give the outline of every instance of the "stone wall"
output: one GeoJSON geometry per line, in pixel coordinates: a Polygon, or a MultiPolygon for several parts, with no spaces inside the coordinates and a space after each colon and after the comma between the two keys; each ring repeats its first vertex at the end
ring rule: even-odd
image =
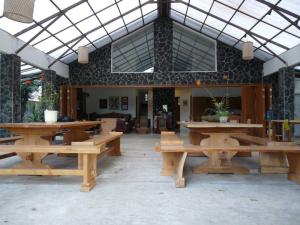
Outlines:
{"type": "MultiPolygon", "coordinates": [[[[15,55],[0,54],[0,123],[12,123],[21,122],[21,104],[20,81],[20,75],[21,77],[20,68],[21,62],[19,57],[15,55]]],[[[7,136],[8,133],[0,129],[0,136],[7,136]]]]}
{"type": "Polygon", "coordinates": [[[241,51],[220,42],[217,43],[217,72],[202,72],[188,73],[172,72],[172,47],[172,20],[165,18],[161,18],[154,22],[154,43],[155,49],[154,53],[155,57],[154,73],[111,73],[111,44],[107,45],[95,51],[90,54],[90,63],[85,65],[79,64],[75,61],[70,64],[70,83],[78,85],[153,85],[170,84],[178,85],[180,84],[187,85],[194,84],[195,79],[201,79],[202,83],[211,84],[219,84],[224,83],[223,74],[229,74],[229,83],[260,83],[262,79],[263,62],[258,59],[247,61],[242,60],[241,51]]]}

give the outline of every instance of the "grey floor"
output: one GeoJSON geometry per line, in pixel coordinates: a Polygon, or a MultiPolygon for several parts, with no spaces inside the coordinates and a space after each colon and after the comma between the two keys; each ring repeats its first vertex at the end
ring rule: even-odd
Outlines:
{"type": "MultiPolygon", "coordinates": [[[[300,186],[288,181],[285,175],[260,175],[257,171],[258,164],[257,155],[252,158],[235,159],[251,168],[251,175],[195,175],[191,173],[191,168],[202,162],[205,158],[193,157],[188,158],[185,172],[187,181],[187,188],[175,189],[173,177],[160,177],[161,158],[159,154],[153,151],[154,144],[160,139],[158,135],[140,135],[130,134],[123,137],[121,146],[123,153],[123,157],[105,157],[98,162],[102,174],[97,178],[97,185],[91,192],[83,193],[79,191],[81,178],[77,177],[8,176],[0,178],[0,224],[31,225],[117,225],[194,225],[218,224],[231,225],[251,225],[255,224],[268,225],[300,225],[300,186]]],[[[75,166],[77,160],[70,158],[56,157],[52,155],[47,157],[46,162],[53,166],[66,167],[64,165],[75,166]]],[[[0,161],[0,167],[8,166],[16,162],[19,158],[15,157],[0,161]]]]}

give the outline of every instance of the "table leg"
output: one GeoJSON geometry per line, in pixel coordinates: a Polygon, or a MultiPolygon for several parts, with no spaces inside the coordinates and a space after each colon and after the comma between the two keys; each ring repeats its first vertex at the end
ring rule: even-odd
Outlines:
{"type": "Polygon", "coordinates": [[[284,153],[276,152],[271,153],[261,152],[260,154],[259,152],[260,164],[260,172],[263,173],[267,173],[282,174],[288,173],[289,169],[287,162],[286,156],[284,153]]]}
{"type": "MultiPolygon", "coordinates": [[[[193,169],[193,173],[199,173],[197,174],[208,173],[222,173],[247,174],[249,173],[249,169],[245,167],[241,166],[236,163],[232,162],[232,158],[239,152],[236,151],[205,151],[204,153],[209,159],[198,167],[193,169]]],[[[230,137],[230,134],[222,133],[209,133],[210,137],[205,139],[201,141],[201,146],[239,146],[239,142],[237,140],[230,137]]]]}
{"type": "Polygon", "coordinates": [[[294,153],[287,153],[287,156],[290,168],[289,171],[288,175],[288,179],[299,184],[300,184],[300,154],[294,153]]]}
{"type": "MultiPolygon", "coordinates": [[[[22,160],[22,162],[14,166],[14,168],[21,169],[49,169],[51,168],[47,165],[42,163],[43,158],[44,158],[49,154],[47,153],[18,153],[18,155],[22,160]]],[[[16,141],[14,145],[31,145],[29,144],[38,145],[43,145],[47,146],[51,144],[51,138],[53,137],[41,137],[37,135],[30,135],[30,137],[26,137],[26,136],[22,139],[16,141]]]]}

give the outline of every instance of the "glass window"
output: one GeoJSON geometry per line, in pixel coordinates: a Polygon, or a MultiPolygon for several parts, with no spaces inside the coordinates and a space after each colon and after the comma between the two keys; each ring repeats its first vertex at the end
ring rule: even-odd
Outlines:
{"type": "Polygon", "coordinates": [[[184,72],[208,71],[216,71],[216,41],[209,38],[197,32],[195,32],[187,28],[176,23],[173,23],[173,54],[172,59],[173,67],[173,71],[179,71],[184,72]]]}
{"type": "Polygon", "coordinates": [[[111,56],[112,68],[112,72],[153,72],[154,64],[154,44],[153,37],[154,39],[153,28],[153,23],[137,31],[132,34],[121,39],[117,41],[112,44],[112,52],[111,56]]]}

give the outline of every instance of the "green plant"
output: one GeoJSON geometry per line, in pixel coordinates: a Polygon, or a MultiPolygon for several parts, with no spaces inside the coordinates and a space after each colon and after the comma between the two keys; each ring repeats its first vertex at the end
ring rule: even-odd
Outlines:
{"type": "Polygon", "coordinates": [[[228,98],[227,96],[223,97],[222,97],[221,101],[217,101],[217,100],[214,96],[212,99],[216,114],[219,116],[228,116],[229,114],[229,110],[228,112],[229,107],[229,103],[228,98]]]}
{"type": "Polygon", "coordinates": [[[59,94],[54,87],[53,84],[46,82],[43,86],[42,97],[42,101],[46,109],[51,110],[55,110],[58,102],[59,96],[59,94]]]}

